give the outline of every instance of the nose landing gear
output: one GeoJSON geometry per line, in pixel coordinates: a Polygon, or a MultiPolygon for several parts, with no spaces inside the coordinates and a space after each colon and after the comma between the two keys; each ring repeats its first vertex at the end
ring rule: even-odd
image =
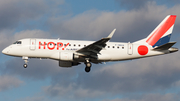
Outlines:
{"type": "Polygon", "coordinates": [[[24,57],[23,55],[22,59],[24,60],[25,64],[22,66],[25,68],[27,68],[28,64],[27,66],[28,62],[28,57],[24,57]]]}

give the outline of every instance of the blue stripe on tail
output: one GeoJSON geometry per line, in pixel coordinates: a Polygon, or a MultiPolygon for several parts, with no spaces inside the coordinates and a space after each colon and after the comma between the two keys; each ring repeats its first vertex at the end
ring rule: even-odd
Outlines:
{"type": "Polygon", "coordinates": [[[169,42],[170,40],[171,34],[168,35],[159,39],[155,44],[156,45],[152,45],[154,46],[152,47],[159,46],[163,45],[169,42]]]}

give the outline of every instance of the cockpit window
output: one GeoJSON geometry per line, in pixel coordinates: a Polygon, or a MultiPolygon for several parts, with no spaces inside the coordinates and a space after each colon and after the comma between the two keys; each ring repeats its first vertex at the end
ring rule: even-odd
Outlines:
{"type": "Polygon", "coordinates": [[[21,44],[23,42],[19,41],[17,41],[13,44],[21,44]]]}

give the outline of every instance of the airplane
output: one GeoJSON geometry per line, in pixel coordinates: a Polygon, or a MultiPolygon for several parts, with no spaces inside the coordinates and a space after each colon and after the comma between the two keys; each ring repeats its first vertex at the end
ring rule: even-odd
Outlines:
{"type": "Polygon", "coordinates": [[[105,62],[116,61],[129,60],[148,57],[153,56],[166,54],[171,53],[178,51],[178,48],[171,47],[177,42],[169,42],[174,25],[176,17],[176,15],[168,15],[147,37],[143,39],[136,41],[132,43],[128,42],[129,43],[115,42],[109,42],[116,30],[115,28],[108,36],[97,41],[87,41],[73,40],[51,39],[46,39],[28,38],[19,40],[14,43],[3,50],[2,53],[6,55],[18,57],[22,57],[25,63],[23,68],[27,68],[28,60],[30,58],[51,59],[59,61],[59,66],[62,67],[69,67],[76,66],[82,63],[84,63],[86,67],[85,68],[85,72],[90,72],[92,64],[92,63],[96,64],[105,62]]]}

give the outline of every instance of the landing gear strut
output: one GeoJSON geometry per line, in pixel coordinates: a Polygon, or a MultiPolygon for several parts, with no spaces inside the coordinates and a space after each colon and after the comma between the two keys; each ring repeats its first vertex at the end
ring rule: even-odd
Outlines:
{"type": "Polygon", "coordinates": [[[23,55],[22,59],[24,60],[25,64],[22,66],[25,68],[27,68],[28,64],[27,66],[28,62],[28,57],[24,57],[23,55]]]}
{"type": "Polygon", "coordinates": [[[86,72],[90,72],[92,64],[90,63],[88,59],[85,61],[86,68],[85,66],[85,70],[86,72]]]}

